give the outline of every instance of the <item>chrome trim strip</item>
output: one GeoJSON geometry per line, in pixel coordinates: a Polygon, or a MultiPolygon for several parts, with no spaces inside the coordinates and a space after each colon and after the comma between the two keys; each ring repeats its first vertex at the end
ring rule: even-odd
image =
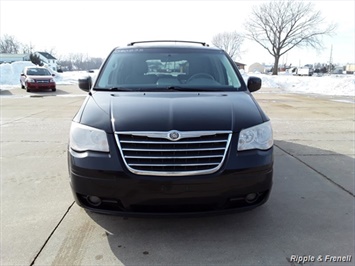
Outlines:
{"type": "MultiPolygon", "coordinates": [[[[164,138],[170,140],[168,134],[172,131],[166,131],[168,132],[162,131],[151,131],[153,132],[135,131],[130,132],[122,131],[117,131],[116,134],[125,135],[130,135],[146,137],[153,138],[164,138]]],[[[218,134],[228,134],[232,132],[230,131],[179,131],[180,135],[179,139],[190,138],[196,138],[204,136],[212,136],[218,134]]],[[[172,142],[175,143],[177,142],[172,142]]]]}
{"type": "Polygon", "coordinates": [[[177,142],[175,141],[172,143],[172,141],[165,141],[167,142],[161,141],[157,142],[151,141],[142,141],[136,140],[138,141],[125,140],[121,140],[121,143],[128,143],[149,144],[195,144],[212,143],[222,143],[227,142],[227,140],[223,140],[209,141],[190,141],[192,142],[186,141],[181,141],[177,142]]]}
{"type": "Polygon", "coordinates": [[[213,158],[218,158],[223,157],[223,155],[219,155],[201,156],[177,156],[173,157],[165,156],[149,156],[151,157],[145,156],[133,156],[125,155],[125,158],[134,159],[196,159],[213,158]]]}
{"type": "Polygon", "coordinates": [[[183,151],[181,152],[188,151],[212,151],[223,150],[226,148],[221,147],[219,148],[205,148],[187,149],[146,149],[136,148],[124,148],[121,150],[128,151],[142,151],[163,152],[176,152],[183,151]]]}
{"type": "Polygon", "coordinates": [[[132,166],[154,166],[152,167],[158,166],[162,167],[169,166],[175,166],[179,167],[186,166],[206,166],[217,165],[220,163],[203,163],[199,164],[129,164],[132,166]]]}

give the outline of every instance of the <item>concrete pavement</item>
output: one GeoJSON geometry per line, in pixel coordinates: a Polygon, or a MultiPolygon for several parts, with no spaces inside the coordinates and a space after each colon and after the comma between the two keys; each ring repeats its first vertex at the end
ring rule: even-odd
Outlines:
{"type": "Polygon", "coordinates": [[[69,185],[66,161],[66,151],[70,122],[83,101],[86,94],[74,86],[58,86],[57,92],[28,93],[20,89],[1,92],[1,265],[303,265],[306,259],[311,261],[306,265],[354,265],[354,140],[355,110],[354,99],[343,99],[282,93],[276,90],[264,88],[254,96],[271,119],[274,128],[275,148],[275,163],[274,186],[269,201],[263,206],[250,212],[212,217],[180,219],[161,219],[125,218],[88,213],[74,204],[69,185]],[[350,262],[323,262],[334,256],[353,256],[350,262]]]}

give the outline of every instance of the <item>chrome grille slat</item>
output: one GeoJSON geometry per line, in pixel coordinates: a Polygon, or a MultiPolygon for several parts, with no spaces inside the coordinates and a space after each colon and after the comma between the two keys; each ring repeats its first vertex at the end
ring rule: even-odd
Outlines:
{"type": "MultiPolygon", "coordinates": [[[[172,144],[171,141],[162,141],[158,142],[150,141],[130,141],[124,140],[120,142],[122,143],[126,143],[143,144],[172,144]]],[[[174,142],[174,144],[194,144],[211,143],[225,143],[228,141],[226,140],[222,140],[218,141],[198,141],[192,142],[194,141],[188,142],[182,141],[178,142],[174,142]]]]}
{"type": "Polygon", "coordinates": [[[153,167],[160,166],[164,166],[162,167],[169,166],[176,166],[174,167],[179,166],[177,167],[182,166],[203,166],[218,165],[218,163],[205,163],[203,164],[130,164],[130,166],[155,166],[153,167]]]}
{"type": "Polygon", "coordinates": [[[219,155],[203,156],[178,156],[172,157],[164,156],[166,157],[160,156],[150,156],[152,157],[144,156],[133,156],[125,155],[125,158],[134,159],[188,159],[205,158],[223,158],[223,155],[219,155]]]}
{"type": "Polygon", "coordinates": [[[232,135],[232,131],[189,131],[187,132],[179,132],[180,135],[178,140],[173,140],[169,139],[169,132],[115,132],[115,136],[120,153],[127,168],[133,173],[141,175],[170,176],[179,176],[209,174],[218,171],[221,167],[225,159],[232,135]]]}
{"type": "Polygon", "coordinates": [[[221,148],[203,149],[142,149],[126,148],[121,149],[124,151],[139,151],[160,152],[172,152],[189,151],[210,151],[223,150],[226,148],[221,148]]]}

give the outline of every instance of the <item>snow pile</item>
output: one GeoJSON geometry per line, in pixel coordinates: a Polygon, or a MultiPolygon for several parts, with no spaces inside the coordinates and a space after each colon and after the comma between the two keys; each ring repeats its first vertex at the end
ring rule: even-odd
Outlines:
{"type": "Polygon", "coordinates": [[[262,79],[262,87],[267,88],[277,88],[281,89],[286,92],[296,93],[311,94],[333,95],[336,96],[355,96],[355,75],[345,75],[341,74],[337,75],[329,75],[317,76],[316,74],[312,76],[295,76],[290,73],[280,73],[276,76],[257,73],[243,73],[243,77],[246,82],[249,76],[254,76],[258,77],[262,79]]]}
{"type": "Polygon", "coordinates": [[[331,75],[304,77],[300,77],[285,75],[281,75],[276,77],[268,76],[264,77],[263,80],[266,80],[266,84],[270,79],[271,81],[279,84],[279,88],[281,88],[289,92],[321,94],[326,95],[349,96],[355,96],[355,75],[331,75]]]}
{"type": "MultiPolygon", "coordinates": [[[[246,73],[241,69],[240,71],[245,81],[251,76],[256,76],[262,78],[262,88],[276,88],[284,92],[310,94],[316,94],[340,96],[351,96],[355,97],[355,75],[345,75],[341,74],[337,75],[329,75],[317,76],[316,74],[310,77],[308,76],[295,76],[291,73],[283,72],[276,76],[264,74],[258,72],[246,73]]],[[[17,88],[21,85],[19,81],[21,72],[25,66],[33,66],[32,62],[15,62],[11,64],[0,64],[0,89],[10,89],[17,88]]],[[[77,71],[60,73],[54,72],[56,82],[61,85],[78,83],[78,79],[89,75],[94,76],[96,75],[98,70],[94,70],[92,74],[86,71],[77,71]]]]}
{"type": "Polygon", "coordinates": [[[0,85],[15,85],[19,86],[20,84],[20,76],[24,67],[31,66],[35,66],[34,64],[29,61],[18,61],[20,62],[15,62],[11,64],[7,63],[1,64],[0,67],[0,85]]]}
{"type": "Polygon", "coordinates": [[[78,79],[81,78],[88,76],[90,74],[86,71],[73,71],[71,72],[55,73],[55,79],[57,84],[65,85],[68,84],[76,84],[78,83],[78,79]]]}

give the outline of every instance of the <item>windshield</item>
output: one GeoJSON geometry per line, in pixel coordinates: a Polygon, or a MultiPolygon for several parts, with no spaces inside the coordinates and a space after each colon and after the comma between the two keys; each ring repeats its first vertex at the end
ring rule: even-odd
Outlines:
{"type": "Polygon", "coordinates": [[[26,73],[27,75],[42,76],[47,76],[52,74],[46,69],[42,68],[29,68],[28,70],[27,68],[27,73],[26,73]]]}
{"type": "Polygon", "coordinates": [[[216,50],[209,50],[205,51],[201,50],[173,49],[152,48],[144,49],[138,48],[136,49],[118,49],[111,54],[100,73],[94,88],[97,90],[102,89],[133,90],[175,89],[192,90],[196,89],[211,90],[237,90],[241,88],[241,83],[237,74],[227,57],[223,52],[216,50]]]}

